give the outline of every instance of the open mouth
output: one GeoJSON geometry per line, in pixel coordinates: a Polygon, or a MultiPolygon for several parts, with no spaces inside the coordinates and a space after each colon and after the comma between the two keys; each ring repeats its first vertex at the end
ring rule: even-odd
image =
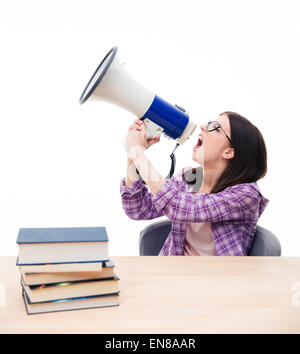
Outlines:
{"type": "Polygon", "coordinates": [[[198,148],[202,146],[202,138],[200,135],[197,142],[198,143],[194,146],[193,151],[194,151],[198,148]]]}

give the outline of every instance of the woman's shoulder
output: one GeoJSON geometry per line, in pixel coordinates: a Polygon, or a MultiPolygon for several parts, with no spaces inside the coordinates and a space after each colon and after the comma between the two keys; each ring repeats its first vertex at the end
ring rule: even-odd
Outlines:
{"type": "Polygon", "coordinates": [[[257,182],[247,182],[249,183],[244,183],[236,184],[232,186],[227,187],[224,191],[240,191],[246,193],[256,193],[261,194],[261,192],[257,184],[257,182]]]}
{"type": "Polygon", "coordinates": [[[227,188],[228,191],[229,189],[229,193],[233,193],[237,196],[239,200],[243,200],[247,202],[248,204],[248,201],[252,202],[258,206],[258,215],[260,216],[268,204],[270,200],[265,197],[260,190],[259,186],[258,186],[257,182],[252,182],[250,183],[244,183],[235,185],[227,188]]]}

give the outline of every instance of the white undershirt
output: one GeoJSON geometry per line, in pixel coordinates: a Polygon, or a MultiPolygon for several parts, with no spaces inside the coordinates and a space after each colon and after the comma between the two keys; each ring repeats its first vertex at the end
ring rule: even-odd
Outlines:
{"type": "Polygon", "coordinates": [[[184,251],[183,255],[188,256],[215,256],[216,254],[212,233],[211,227],[209,222],[205,222],[201,223],[186,223],[186,233],[184,245],[184,251]]]}

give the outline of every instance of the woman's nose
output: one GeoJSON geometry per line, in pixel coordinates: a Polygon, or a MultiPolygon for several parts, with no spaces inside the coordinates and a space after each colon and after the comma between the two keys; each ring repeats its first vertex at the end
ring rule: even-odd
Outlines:
{"type": "Polygon", "coordinates": [[[206,131],[206,125],[204,124],[202,124],[200,125],[201,131],[200,133],[206,131]]]}

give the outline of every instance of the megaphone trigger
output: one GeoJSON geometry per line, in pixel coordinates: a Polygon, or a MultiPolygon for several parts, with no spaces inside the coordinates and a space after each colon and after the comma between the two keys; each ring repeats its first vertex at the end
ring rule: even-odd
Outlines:
{"type": "Polygon", "coordinates": [[[182,107],[176,104],[175,103],[175,107],[176,107],[182,111],[185,112],[187,111],[182,107]]]}

